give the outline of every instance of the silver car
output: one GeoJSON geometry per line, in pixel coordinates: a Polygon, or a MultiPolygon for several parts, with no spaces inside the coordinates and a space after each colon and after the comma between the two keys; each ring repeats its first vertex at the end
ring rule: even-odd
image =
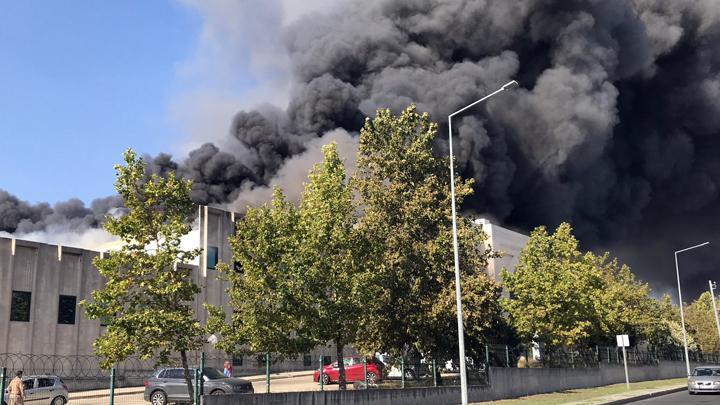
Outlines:
{"type": "Polygon", "coordinates": [[[696,367],[688,380],[688,388],[689,394],[693,394],[706,392],[713,393],[720,393],[720,366],[704,366],[700,367],[696,367]]]}
{"type": "MultiPolygon", "coordinates": [[[[189,396],[183,369],[181,368],[166,368],[157,371],[152,377],[145,381],[144,399],[154,405],[164,405],[171,402],[176,403],[191,402],[189,396]]],[[[204,394],[215,395],[238,393],[254,393],[252,383],[246,380],[238,378],[228,378],[219,370],[212,368],[203,368],[203,380],[204,394]]],[[[189,371],[191,376],[195,374],[195,369],[190,367],[189,371]]]]}
{"type": "MultiPolygon", "coordinates": [[[[52,375],[35,375],[31,376],[23,376],[22,378],[25,390],[25,403],[41,405],[62,405],[67,403],[69,397],[67,387],[59,377],[52,375]]],[[[9,402],[7,389],[5,389],[3,405],[9,402]]]]}

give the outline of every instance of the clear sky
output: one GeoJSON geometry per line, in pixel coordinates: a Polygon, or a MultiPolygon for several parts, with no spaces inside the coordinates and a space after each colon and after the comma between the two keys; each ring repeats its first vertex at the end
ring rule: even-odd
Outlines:
{"type": "Polygon", "coordinates": [[[201,17],[191,8],[170,0],[76,1],[38,1],[3,1],[0,16],[0,187],[25,200],[54,202],[76,196],[86,201],[113,193],[114,163],[119,163],[124,148],[131,147],[143,153],[176,150],[178,140],[183,138],[183,130],[170,112],[173,99],[187,91],[183,80],[178,79],[178,67],[191,56],[202,28],[201,17]]]}

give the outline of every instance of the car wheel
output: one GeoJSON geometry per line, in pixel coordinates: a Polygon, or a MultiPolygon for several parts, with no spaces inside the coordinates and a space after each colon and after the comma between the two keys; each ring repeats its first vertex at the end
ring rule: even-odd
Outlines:
{"type": "Polygon", "coordinates": [[[64,397],[60,396],[59,396],[57,397],[56,397],[52,400],[51,405],[64,405],[66,401],[65,401],[64,397]]]}
{"type": "Polygon", "coordinates": [[[159,391],[154,391],[150,396],[150,401],[152,405],[166,405],[167,403],[167,397],[164,391],[158,390],[159,391]]]}
{"type": "Polygon", "coordinates": [[[324,385],[327,385],[331,383],[331,382],[330,378],[328,374],[322,374],[322,381],[324,385]]]}
{"type": "Polygon", "coordinates": [[[377,380],[377,375],[373,372],[368,372],[367,375],[367,382],[370,384],[375,384],[377,380]]]}
{"type": "Polygon", "coordinates": [[[226,393],[222,390],[218,389],[211,391],[210,395],[223,395],[226,393]]]}

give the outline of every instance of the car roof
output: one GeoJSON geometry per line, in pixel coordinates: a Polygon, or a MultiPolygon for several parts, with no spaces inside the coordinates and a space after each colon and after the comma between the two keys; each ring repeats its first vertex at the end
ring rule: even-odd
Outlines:
{"type": "Polygon", "coordinates": [[[28,378],[52,378],[59,379],[59,377],[55,375],[41,374],[39,375],[23,375],[22,377],[23,379],[28,378]]]}
{"type": "Polygon", "coordinates": [[[720,366],[712,365],[710,366],[699,366],[695,367],[696,371],[698,369],[720,369],[720,366]]]}

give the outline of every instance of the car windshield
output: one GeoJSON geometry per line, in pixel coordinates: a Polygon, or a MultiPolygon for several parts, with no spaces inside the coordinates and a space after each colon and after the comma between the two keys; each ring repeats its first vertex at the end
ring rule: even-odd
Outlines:
{"type": "Polygon", "coordinates": [[[222,372],[217,369],[213,368],[204,368],[204,374],[208,379],[212,380],[219,379],[223,379],[227,377],[222,373],[222,372]]]}
{"type": "Polygon", "coordinates": [[[692,375],[695,376],[720,376],[720,369],[702,368],[698,368],[700,369],[695,369],[692,375]]]}

